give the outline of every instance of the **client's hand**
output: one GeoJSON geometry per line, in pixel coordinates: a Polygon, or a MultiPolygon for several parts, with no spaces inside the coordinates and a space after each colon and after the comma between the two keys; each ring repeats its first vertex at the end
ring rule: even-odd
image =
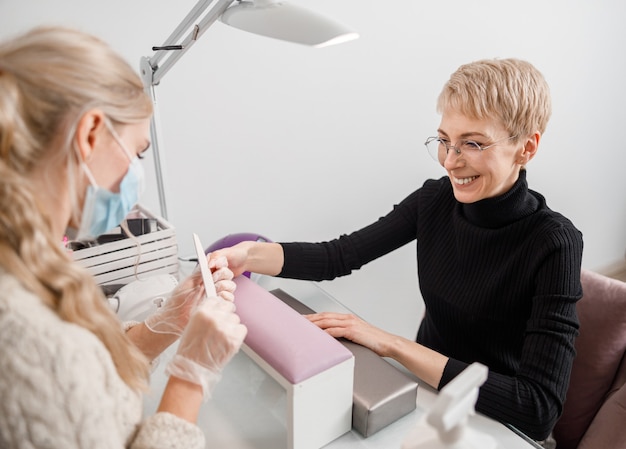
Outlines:
{"type": "Polygon", "coordinates": [[[205,401],[209,398],[212,390],[221,377],[221,371],[239,349],[247,333],[247,328],[243,325],[235,311],[234,303],[213,297],[206,300],[195,310],[187,327],[180,341],[177,352],[172,361],[166,367],[167,374],[177,377],[201,386],[205,401]]]}
{"type": "Polygon", "coordinates": [[[221,259],[226,259],[228,267],[231,269],[235,277],[240,275],[247,271],[246,264],[248,260],[248,251],[251,246],[252,242],[246,241],[237,244],[231,247],[228,247],[213,251],[208,254],[209,260],[209,265],[216,263],[221,259]]]}
{"type": "MultiPolygon", "coordinates": [[[[149,330],[155,333],[166,333],[180,336],[185,328],[192,312],[206,296],[200,270],[196,269],[193,273],[174,289],[172,293],[163,306],[145,319],[144,323],[149,330]]],[[[226,257],[212,259],[209,266],[212,271],[212,275],[218,296],[227,301],[233,302],[236,285],[233,280],[233,272],[228,268],[226,257]]]]}
{"type": "Polygon", "coordinates": [[[395,336],[368,323],[356,315],[330,312],[324,312],[309,315],[305,315],[309,320],[335,338],[343,337],[368,348],[375,352],[380,356],[388,356],[388,348],[395,336]]]}

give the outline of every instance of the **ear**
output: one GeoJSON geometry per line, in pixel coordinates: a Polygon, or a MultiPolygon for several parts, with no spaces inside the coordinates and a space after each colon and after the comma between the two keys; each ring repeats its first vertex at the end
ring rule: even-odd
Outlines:
{"type": "Polygon", "coordinates": [[[102,138],[102,133],[105,127],[105,115],[100,109],[93,109],[88,111],[80,118],[76,129],[74,141],[79,151],[83,161],[88,161],[94,150],[98,141],[102,138]]]}
{"type": "Polygon", "coordinates": [[[541,137],[541,133],[537,131],[526,139],[523,143],[523,147],[517,162],[521,165],[524,166],[536,155],[541,137]]]}

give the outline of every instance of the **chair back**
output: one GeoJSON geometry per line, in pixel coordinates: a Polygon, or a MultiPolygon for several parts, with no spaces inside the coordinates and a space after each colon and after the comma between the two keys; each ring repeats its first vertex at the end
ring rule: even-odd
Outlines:
{"type": "Polygon", "coordinates": [[[557,442],[557,449],[573,449],[626,448],[626,388],[623,384],[626,380],[626,363],[624,359],[626,348],[626,282],[610,278],[595,272],[583,269],[581,273],[583,296],[577,304],[577,311],[580,322],[580,334],[575,343],[576,355],[573,364],[571,378],[562,415],[555,426],[553,434],[557,442]]]}

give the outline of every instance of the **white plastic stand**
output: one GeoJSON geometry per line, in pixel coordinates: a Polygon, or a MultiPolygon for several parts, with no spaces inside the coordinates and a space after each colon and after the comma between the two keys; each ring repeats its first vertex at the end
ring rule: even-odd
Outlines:
{"type": "Polygon", "coordinates": [[[442,389],[430,413],[421,419],[403,442],[402,449],[497,449],[498,445],[495,439],[488,435],[472,429],[467,425],[469,416],[475,413],[474,407],[478,396],[478,389],[485,382],[488,372],[487,367],[478,363],[474,363],[442,389]]]}

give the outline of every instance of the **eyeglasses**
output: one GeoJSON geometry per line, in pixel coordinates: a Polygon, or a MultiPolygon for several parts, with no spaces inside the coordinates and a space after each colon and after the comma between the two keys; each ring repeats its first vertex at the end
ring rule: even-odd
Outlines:
{"type": "Polygon", "coordinates": [[[431,157],[436,161],[443,165],[447,155],[452,148],[458,157],[462,153],[471,157],[477,155],[483,151],[496,145],[504,141],[516,138],[517,135],[501,139],[491,144],[484,146],[472,140],[462,140],[456,145],[452,145],[447,141],[440,137],[430,137],[426,140],[425,145],[431,157]]]}

